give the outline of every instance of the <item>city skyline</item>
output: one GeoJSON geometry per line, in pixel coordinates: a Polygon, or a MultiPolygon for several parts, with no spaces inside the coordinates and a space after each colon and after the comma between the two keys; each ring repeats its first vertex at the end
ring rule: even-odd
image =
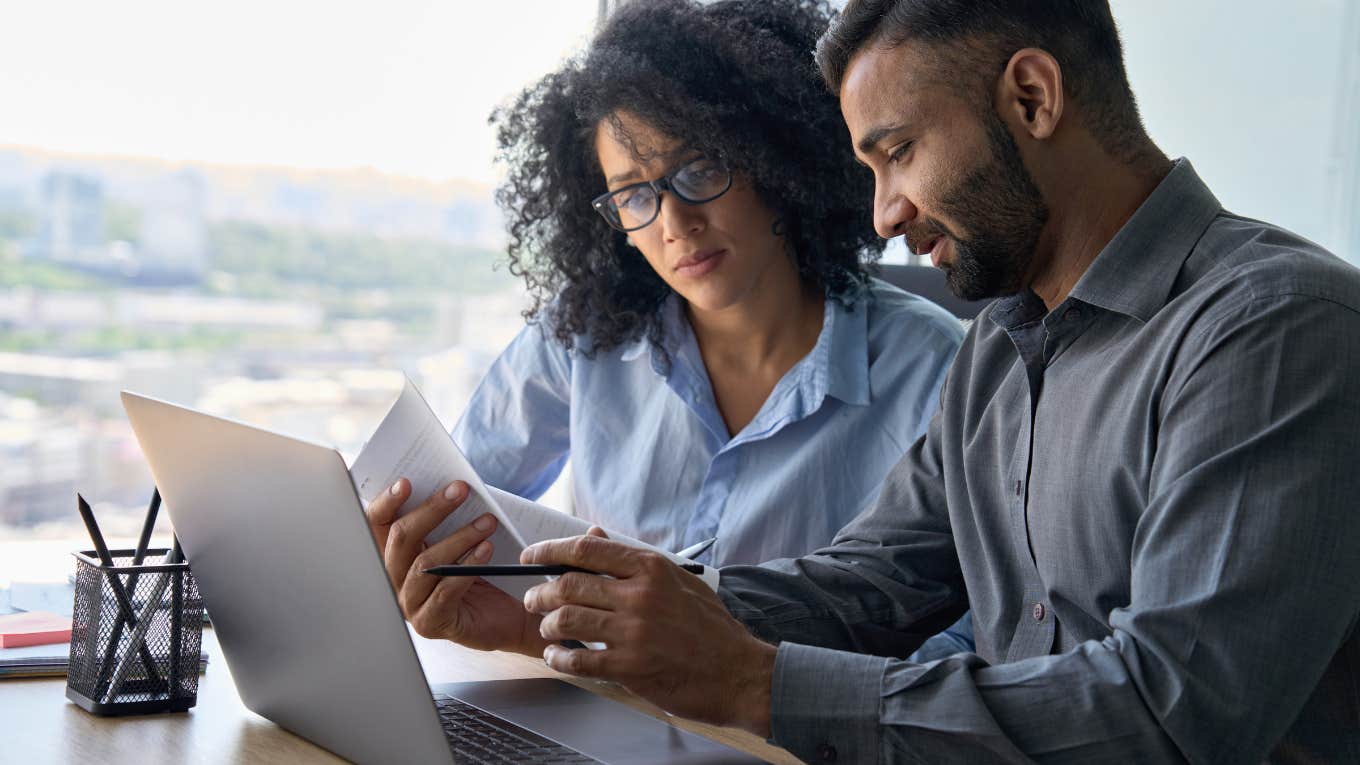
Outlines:
{"type": "MultiPolygon", "coordinates": [[[[213,14],[211,35],[203,21],[168,0],[146,0],[92,9],[76,0],[55,0],[18,9],[15,28],[28,31],[0,52],[0,66],[25,75],[0,81],[0,97],[10,108],[0,130],[0,143],[95,154],[158,157],[170,161],[297,169],[368,169],[376,175],[440,181],[463,179],[489,188],[498,179],[489,113],[583,47],[600,11],[599,0],[539,0],[473,5],[404,0],[374,11],[303,2],[282,7],[256,0],[213,14]],[[77,11],[96,22],[71,30],[67,21],[77,11]],[[238,56],[242,42],[249,42],[250,56],[238,56]],[[63,40],[56,49],[42,41],[63,40]]],[[[1334,151],[1347,137],[1343,52],[1360,47],[1346,0],[1298,0],[1285,14],[1270,0],[1240,0],[1226,14],[1219,3],[1173,0],[1111,0],[1121,30],[1131,82],[1152,137],[1172,156],[1188,156],[1229,210],[1285,226],[1360,263],[1337,218],[1350,197],[1341,198],[1360,169],[1336,169],[1334,151]]]]}

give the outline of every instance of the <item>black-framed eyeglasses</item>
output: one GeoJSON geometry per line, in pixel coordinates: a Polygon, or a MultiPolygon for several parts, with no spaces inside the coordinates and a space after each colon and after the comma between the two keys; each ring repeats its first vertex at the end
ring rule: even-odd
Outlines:
{"type": "Polygon", "coordinates": [[[662,192],[669,192],[685,203],[696,205],[717,199],[730,189],[732,182],[731,172],[722,161],[701,157],[690,161],[657,180],[634,183],[604,194],[592,200],[592,206],[613,227],[624,232],[631,232],[649,225],[660,213],[662,192]]]}

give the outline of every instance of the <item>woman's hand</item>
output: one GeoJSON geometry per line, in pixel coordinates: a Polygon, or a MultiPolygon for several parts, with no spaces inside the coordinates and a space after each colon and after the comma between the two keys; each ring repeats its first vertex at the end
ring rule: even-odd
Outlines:
{"type": "Polygon", "coordinates": [[[513,650],[540,657],[547,641],[538,635],[539,618],[527,612],[520,602],[478,577],[441,577],[420,572],[435,565],[456,563],[477,564],[489,561],[493,551],[489,538],[496,529],[496,518],[490,514],[468,519],[460,529],[434,545],[426,545],[423,538],[463,504],[470,492],[465,482],[457,481],[431,496],[413,510],[398,518],[397,512],[411,494],[410,482],[400,478],[391,488],[369,504],[365,513],[402,611],[420,636],[442,638],[482,650],[513,650]]]}

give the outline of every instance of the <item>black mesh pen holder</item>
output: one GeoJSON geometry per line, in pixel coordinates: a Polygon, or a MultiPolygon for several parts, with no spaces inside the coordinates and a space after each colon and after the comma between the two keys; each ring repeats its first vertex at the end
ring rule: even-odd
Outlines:
{"type": "Polygon", "coordinates": [[[133,565],[134,551],[130,549],[110,550],[114,566],[103,566],[92,551],[74,553],[77,565],[66,697],[82,708],[97,715],[128,715],[186,711],[196,704],[202,631],[203,603],[188,563],[162,563],[166,549],[148,549],[142,565],[133,565]]]}

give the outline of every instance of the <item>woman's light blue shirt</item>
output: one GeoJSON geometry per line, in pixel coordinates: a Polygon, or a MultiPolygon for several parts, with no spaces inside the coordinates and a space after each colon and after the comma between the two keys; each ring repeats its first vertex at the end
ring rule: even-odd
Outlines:
{"type": "Polygon", "coordinates": [[[718,540],[700,560],[710,564],[751,563],[804,554],[828,544],[838,530],[872,503],[886,474],[924,430],[937,404],[937,393],[963,335],[959,321],[934,304],[876,280],[850,308],[828,299],[822,327],[814,348],[782,377],[753,420],[735,435],[730,435],[715,401],[700,353],[680,300],[673,296],[664,308],[661,348],[643,339],[588,357],[578,350],[566,350],[538,325],[527,326],[494,362],[453,431],[454,438],[487,484],[534,499],[548,488],[571,459],[574,513],[599,525],[674,551],[714,536],[718,540]]]}

